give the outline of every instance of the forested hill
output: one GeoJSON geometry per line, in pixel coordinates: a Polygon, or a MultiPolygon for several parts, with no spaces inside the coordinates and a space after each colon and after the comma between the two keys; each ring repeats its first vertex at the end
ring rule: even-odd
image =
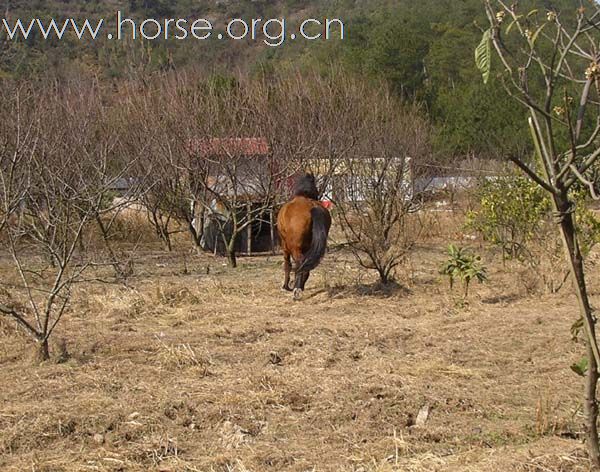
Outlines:
{"type": "MultiPolygon", "coordinates": [[[[500,138],[503,146],[521,146],[525,138],[521,131],[522,110],[509,102],[497,82],[484,86],[473,64],[473,51],[481,36],[480,26],[486,25],[482,0],[174,0],[2,0],[5,18],[95,18],[112,17],[118,9],[133,18],[209,18],[217,22],[232,18],[267,18],[286,17],[292,22],[307,18],[341,18],[345,23],[346,38],[327,41],[287,41],[283,46],[271,48],[258,41],[132,41],[112,42],[105,39],[83,42],[75,38],[59,41],[45,41],[38,37],[17,41],[2,40],[0,56],[0,74],[6,78],[45,80],[49,77],[88,75],[114,81],[125,80],[132,75],[159,73],[164,70],[193,68],[210,74],[273,72],[285,67],[321,69],[325,73],[333,64],[372,80],[385,80],[395,92],[406,98],[420,101],[436,126],[436,149],[441,152],[464,155],[473,152],[495,153],[500,138]]],[[[528,0],[519,2],[519,8],[526,10],[534,7],[562,11],[565,16],[573,14],[578,2],[571,0],[528,0]]]]}

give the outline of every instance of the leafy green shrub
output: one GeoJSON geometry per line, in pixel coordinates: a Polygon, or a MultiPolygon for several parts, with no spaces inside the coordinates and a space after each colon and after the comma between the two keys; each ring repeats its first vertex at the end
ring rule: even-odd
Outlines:
{"type": "Polygon", "coordinates": [[[479,209],[468,212],[466,225],[468,229],[476,231],[487,241],[501,248],[505,259],[521,259],[530,257],[529,248],[530,243],[538,237],[546,218],[550,213],[550,202],[544,191],[528,178],[510,175],[491,180],[484,180],[477,189],[475,198],[479,203],[479,209]]]}
{"type": "Polygon", "coordinates": [[[573,197],[576,204],[575,220],[578,233],[578,241],[581,247],[581,251],[584,256],[588,254],[596,243],[600,242],[600,221],[594,212],[585,207],[585,201],[588,194],[585,189],[581,189],[574,192],[573,197]]]}
{"type": "Polygon", "coordinates": [[[458,279],[462,281],[464,290],[464,298],[466,299],[468,295],[469,284],[473,280],[477,280],[480,284],[487,280],[487,273],[486,268],[482,265],[480,256],[473,254],[464,248],[460,248],[450,243],[448,250],[449,259],[441,266],[440,273],[449,277],[451,291],[454,285],[454,281],[458,279]]]}
{"type": "MultiPolygon", "coordinates": [[[[546,291],[556,292],[563,286],[568,276],[564,269],[562,244],[555,225],[549,196],[531,180],[523,176],[509,175],[483,181],[476,191],[475,198],[479,205],[477,209],[467,213],[466,228],[477,233],[486,241],[502,250],[503,260],[516,260],[525,267],[525,271],[520,274],[522,283],[529,292],[536,292],[540,287],[540,283],[546,291]]],[[[579,240],[582,252],[585,256],[600,239],[600,221],[593,212],[586,207],[586,191],[572,191],[571,198],[575,205],[575,217],[579,233],[579,240]]]]}

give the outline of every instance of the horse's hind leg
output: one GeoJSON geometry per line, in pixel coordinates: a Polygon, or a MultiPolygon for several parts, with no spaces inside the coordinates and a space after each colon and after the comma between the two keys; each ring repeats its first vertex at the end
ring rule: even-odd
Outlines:
{"type": "Polygon", "coordinates": [[[294,300],[300,300],[302,296],[305,286],[311,272],[305,271],[307,272],[297,273],[296,274],[293,294],[294,300]]]}
{"type": "Polygon", "coordinates": [[[296,273],[294,286],[293,295],[293,299],[297,301],[301,299],[303,291],[302,285],[304,285],[302,283],[304,279],[304,273],[296,273]]]}
{"type": "MultiPolygon", "coordinates": [[[[295,274],[294,283],[293,296],[294,300],[300,300],[304,289],[305,278],[306,276],[306,272],[297,272],[296,270],[295,274]]],[[[302,251],[298,250],[292,254],[294,260],[296,264],[296,269],[301,266],[304,258],[302,251]]]]}
{"type": "Polygon", "coordinates": [[[285,251],[284,252],[284,282],[282,288],[284,290],[289,291],[293,290],[289,287],[291,268],[292,268],[291,261],[291,257],[289,253],[285,251]]]}
{"type": "Polygon", "coordinates": [[[301,289],[303,290],[305,289],[305,285],[308,280],[309,276],[310,276],[310,272],[308,271],[303,274],[303,278],[301,284],[301,289]]]}
{"type": "Polygon", "coordinates": [[[308,272],[303,272],[299,274],[297,272],[296,276],[294,292],[294,300],[300,300],[303,292],[305,288],[305,285],[309,277],[310,272],[306,271],[308,272]]]}

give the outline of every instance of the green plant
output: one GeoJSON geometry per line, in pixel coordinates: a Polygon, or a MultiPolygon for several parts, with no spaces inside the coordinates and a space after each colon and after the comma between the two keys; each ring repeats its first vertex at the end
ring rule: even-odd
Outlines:
{"type": "Polygon", "coordinates": [[[441,266],[440,273],[449,277],[451,291],[454,286],[454,282],[457,278],[462,281],[464,290],[464,298],[468,298],[468,291],[470,283],[474,279],[481,283],[487,280],[487,271],[481,262],[481,257],[472,253],[466,249],[450,244],[448,248],[449,259],[441,266]]]}
{"type": "Polygon", "coordinates": [[[513,175],[509,175],[490,180],[484,180],[477,189],[475,197],[479,204],[479,209],[468,212],[467,216],[466,227],[478,233],[487,241],[501,248],[504,258],[521,260],[530,257],[530,245],[535,239],[539,239],[544,229],[545,219],[550,215],[550,201],[542,189],[528,178],[513,175]]]}
{"type": "MultiPolygon", "coordinates": [[[[482,181],[475,191],[475,199],[478,203],[477,208],[468,212],[465,226],[468,230],[477,232],[484,240],[501,249],[503,261],[512,260],[517,261],[525,267],[525,271],[522,275],[529,281],[525,286],[531,291],[541,289],[554,294],[564,286],[570,272],[565,270],[564,255],[561,238],[556,228],[550,197],[538,184],[525,177],[511,174],[482,181]]],[[[600,222],[593,212],[587,208],[588,196],[586,190],[575,187],[569,195],[573,203],[575,220],[578,226],[580,251],[585,256],[600,239],[600,222]]]]}
{"type": "Polygon", "coordinates": [[[586,373],[588,369],[588,358],[584,357],[577,363],[575,363],[571,365],[571,370],[581,377],[585,377],[586,373]]]}
{"type": "Polygon", "coordinates": [[[585,258],[591,250],[600,240],[600,222],[595,213],[586,207],[586,201],[589,197],[588,193],[584,187],[571,192],[572,199],[575,203],[576,207],[575,216],[575,222],[577,227],[580,249],[585,258]]]}

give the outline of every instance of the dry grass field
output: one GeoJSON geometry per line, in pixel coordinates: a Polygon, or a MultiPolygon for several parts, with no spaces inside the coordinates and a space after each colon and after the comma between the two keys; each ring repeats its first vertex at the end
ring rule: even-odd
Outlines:
{"type": "MultiPolygon", "coordinates": [[[[278,256],[241,258],[238,270],[227,269],[221,259],[148,249],[139,256],[135,275],[126,286],[93,281],[77,286],[74,301],[51,343],[53,361],[40,366],[31,364],[31,341],[5,319],[0,321],[0,470],[4,472],[117,471],[294,472],[588,471],[581,436],[581,380],[568,367],[582,356],[583,347],[573,342],[569,330],[578,313],[568,288],[556,295],[529,296],[520,278],[500,263],[499,257],[484,251],[490,282],[474,286],[468,305],[457,304],[437,270],[445,257],[445,244],[434,239],[419,246],[397,288],[380,291],[344,250],[331,251],[309,281],[303,302],[293,302],[289,294],[281,292],[281,261],[278,256]]],[[[590,268],[592,300],[600,304],[600,280],[590,268]]],[[[8,260],[0,258],[0,277],[7,274],[8,260]]]]}

